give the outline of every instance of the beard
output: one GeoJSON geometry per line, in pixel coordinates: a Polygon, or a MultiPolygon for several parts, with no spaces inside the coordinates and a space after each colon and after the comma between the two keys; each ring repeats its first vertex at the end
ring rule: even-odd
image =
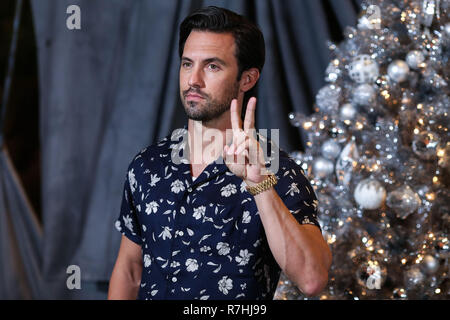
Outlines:
{"type": "Polygon", "coordinates": [[[239,88],[239,84],[237,81],[235,84],[228,87],[227,88],[222,99],[213,99],[210,95],[200,92],[200,90],[193,88],[181,92],[181,97],[184,107],[186,113],[188,118],[197,121],[208,122],[215,119],[219,118],[222,114],[230,109],[232,99],[237,98],[239,88]],[[186,96],[191,93],[193,93],[201,96],[205,99],[201,101],[186,101],[186,96]]]}

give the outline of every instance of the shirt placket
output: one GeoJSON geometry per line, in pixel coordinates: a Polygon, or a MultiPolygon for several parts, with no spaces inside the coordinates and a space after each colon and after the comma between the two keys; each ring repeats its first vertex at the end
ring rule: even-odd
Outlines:
{"type": "Polygon", "coordinates": [[[177,165],[177,170],[173,173],[174,178],[182,181],[185,187],[183,192],[179,194],[176,200],[176,213],[173,221],[174,235],[171,243],[168,267],[169,272],[166,276],[166,283],[167,283],[165,296],[176,294],[181,284],[180,280],[186,272],[184,262],[187,258],[186,245],[182,242],[186,237],[185,230],[189,224],[189,220],[193,219],[188,208],[187,199],[195,191],[196,187],[210,180],[212,180],[227,170],[226,164],[221,163],[221,157],[209,165],[205,169],[195,181],[192,180],[190,168],[190,164],[186,162],[177,165]],[[174,265],[175,260],[181,265],[174,265]],[[183,210],[184,214],[180,212],[183,210]]]}

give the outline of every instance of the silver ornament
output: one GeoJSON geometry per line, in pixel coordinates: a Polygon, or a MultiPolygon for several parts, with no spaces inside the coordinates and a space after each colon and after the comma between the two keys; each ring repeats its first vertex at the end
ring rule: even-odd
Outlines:
{"type": "Polygon", "coordinates": [[[386,200],[386,204],[395,211],[398,218],[405,219],[418,208],[421,203],[421,200],[418,194],[413,191],[407,184],[397,189],[392,192],[390,192],[386,200]]]}
{"type": "Polygon", "coordinates": [[[355,189],[354,194],[354,199],[362,208],[371,210],[379,208],[383,203],[386,197],[386,191],[383,185],[378,181],[372,178],[368,178],[359,182],[355,189]]]}
{"type": "Polygon", "coordinates": [[[361,84],[354,89],[353,96],[353,102],[359,105],[366,106],[368,106],[374,102],[376,95],[376,94],[375,90],[373,86],[368,84],[361,84]]]}
{"type": "Polygon", "coordinates": [[[341,119],[345,121],[346,120],[350,120],[354,119],[357,113],[357,111],[353,105],[349,103],[346,103],[340,107],[340,111],[339,114],[341,119]]]}
{"type": "Polygon", "coordinates": [[[408,289],[412,289],[420,285],[424,280],[424,275],[421,271],[418,266],[414,266],[405,272],[405,282],[408,289]]]}
{"type": "Polygon", "coordinates": [[[410,68],[417,69],[425,60],[424,54],[420,51],[416,50],[413,50],[408,53],[406,57],[406,61],[410,68]]]}
{"type": "Polygon", "coordinates": [[[313,172],[314,176],[321,179],[325,178],[330,175],[333,171],[334,170],[334,166],[333,162],[327,159],[320,157],[319,157],[314,160],[313,167],[313,172]]]}
{"type": "Polygon", "coordinates": [[[354,164],[356,164],[359,157],[356,144],[354,141],[350,141],[343,149],[339,156],[339,157],[336,163],[336,169],[335,171],[338,182],[341,185],[347,186],[350,182],[354,168],[354,164]]]}
{"type": "Polygon", "coordinates": [[[437,155],[437,149],[440,141],[437,134],[433,132],[429,131],[423,131],[413,136],[412,147],[415,154],[420,158],[424,160],[433,160],[437,155]]]}
{"type": "Polygon", "coordinates": [[[407,79],[409,73],[409,69],[408,65],[405,61],[401,60],[395,60],[389,64],[387,71],[387,73],[390,79],[395,82],[401,82],[407,79]]]}
{"type": "Polygon", "coordinates": [[[361,30],[371,30],[380,29],[381,27],[380,22],[381,24],[381,14],[380,7],[376,5],[370,5],[367,9],[363,11],[363,14],[358,20],[357,28],[361,30]]]}
{"type": "Polygon", "coordinates": [[[439,268],[439,262],[436,258],[431,255],[426,255],[423,259],[422,264],[424,272],[428,274],[433,274],[437,272],[439,268]]]}
{"type": "Polygon", "coordinates": [[[358,83],[370,83],[374,82],[377,78],[379,74],[379,67],[376,61],[372,60],[370,56],[366,54],[363,54],[358,56],[353,59],[349,66],[349,74],[352,80],[358,83]]]}
{"type": "Polygon", "coordinates": [[[327,113],[336,113],[339,106],[339,102],[341,94],[341,88],[335,85],[331,84],[321,88],[316,96],[316,103],[320,111],[327,113]]]}
{"type": "Polygon", "coordinates": [[[341,149],[340,145],[334,140],[333,139],[329,139],[322,144],[321,149],[322,156],[328,159],[333,160],[339,156],[341,149]]]}

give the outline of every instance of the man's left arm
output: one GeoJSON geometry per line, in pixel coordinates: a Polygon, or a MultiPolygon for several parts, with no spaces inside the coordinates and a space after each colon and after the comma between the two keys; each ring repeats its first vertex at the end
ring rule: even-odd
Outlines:
{"type": "MultiPolygon", "coordinates": [[[[298,211],[294,214],[307,214],[316,224],[315,214],[311,214],[311,208],[315,210],[313,193],[312,188],[308,188],[309,183],[303,174],[296,173],[294,168],[293,175],[283,176],[277,188],[272,187],[255,195],[254,197],[272,254],[283,271],[298,287],[302,292],[309,296],[317,295],[323,290],[328,281],[328,273],[331,263],[331,251],[322,236],[319,227],[312,225],[300,224],[287,207],[298,211]],[[284,203],[275,189],[283,193],[288,189],[286,200],[290,203],[284,203]],[[297,186],[307,187],[301,192],[309,192],[301,197],[297,186]]],[[[225,163],[235,175],[242,178],[249,187],[253,187],[263,181],[266,177],[264,152],[255,137],[254,125],[255,121],[256,98],[252,97],[248,102],[243,127],[240,119],[236,99],[232,100],[230,108],[231,122],[233,133],[232,144],[224,146],[225,163]]]]}
{"type": "Polygon", "coordinates": [[[331,265],[332,256],[329,248],[317,226],[310,224],[300,224],[285,205],[275,189],[271,188],[256,195],[254,197],[272,254],[279,265],[284,272],[297,286],[303,293],[309,296],[314,296],[319,294],[324,288],[328,281],[328,271],[331,265]]]}

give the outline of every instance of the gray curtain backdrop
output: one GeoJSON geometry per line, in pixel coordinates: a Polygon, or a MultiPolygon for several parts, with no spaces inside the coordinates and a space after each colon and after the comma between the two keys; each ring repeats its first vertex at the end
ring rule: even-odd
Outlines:
{"type": "Polygon", "coordinates": [[[280,146],[288,151],[301,149],[301,133],[288,122],[288,113],[294,111],[310,114],[314,96],[323,84],[324,71],[329,62],[326,41],[330,39],[331,15],[341,30],[346,26],[356,24],[359,0],[264,0],[250,1],[236,0],[224,1],[148,0],[31,0],[38,52],[40,127],[40,141],[42,150],[42,226],[35,220],[18,183],[5,151],[0,156],[2,175],[0,210],[2,261],[0,268],[0,298],[78,299],[104,298],[120,242],[120,235],[114,228],[114,221],[118,215],[127,165],[139,150],[185,124],[186,118],[179,99],[178,86],[178,28],[181,21],[194,9],[208,5],[222,6],[248,16],[262,28],[266,43],[266,62],[258,87],[257,128],[280,128],[280,146]],[[67,269],[71,264],[81,267],[82,290],[70,290],[66,287],[67,269]],[[81,30],[69,30],[66,26],[67,6],[77,4],[81,10],[81,30]]]}

